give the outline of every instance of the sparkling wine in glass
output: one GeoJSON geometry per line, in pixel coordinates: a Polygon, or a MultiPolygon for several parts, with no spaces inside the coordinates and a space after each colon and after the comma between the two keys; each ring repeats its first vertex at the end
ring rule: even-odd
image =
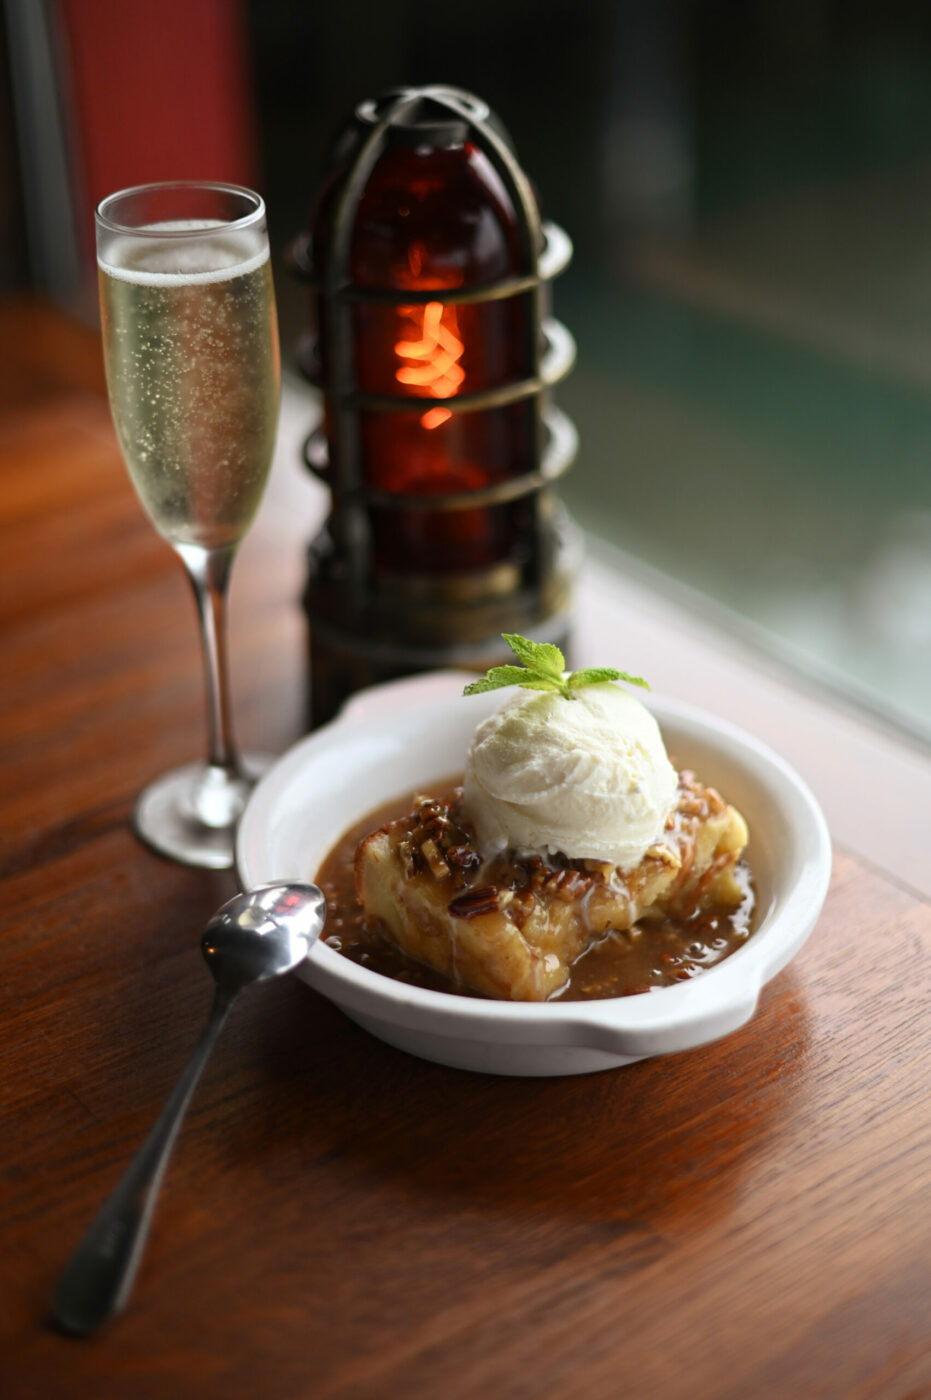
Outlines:
{"type": "Polygon", "coordinates": [[[264,203],[258,195],[241,187],[211,183],[180,182],[136,187],[108,196],[95,211],[104,356],[112,415],[129,474],[148,516],[183,561],[197,604],[206,671],[209,732],[207,762],[186,765],[157,779],[139,796],[133,820],[139,835],[154,848],[188,864],[221,869],[232,865],[234,829],[262,760],[243,763],[234,743],[229,705],[225,632],[226,595],[233,557],[261,502],[275,443],[280,393],[280,362],[264,203]]]}

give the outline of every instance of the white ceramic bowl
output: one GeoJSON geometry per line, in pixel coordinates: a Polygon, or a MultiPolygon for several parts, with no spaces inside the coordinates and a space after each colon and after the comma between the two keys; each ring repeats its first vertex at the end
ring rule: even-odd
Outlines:
{"type": "MultiPolygon", "coordinates": [[[[651,696],[647,702],[659,720],[669,753],[680,766],[690,766],[744,813],[751,833],[747,854],[757,887],[757,928],[746,944],[726,960],[692,980],[647,994],[584,1002],[526,1004],[461,997],[402,984],[358,965],[320,942],[297,973],[375,1036],[426,1059],[473,1070],[514,1075],[562,1075],[609,1069],[651,1055],[686,1050],[729,1033],[751,1019],[762,987],[796,954],[813,929],[827,890],[832,860],[825,819],[808,788],[781,758],[746,732],[688,705],[651,696]]],[[[459,772],[475,725],[502,701],[498,693],[462,698],[463,674],[443,672],[377,687],[354,698],[337,719],[288,751],[258,783],[242,819],[237,841],[237,864],[244,889],[269,881],[312,879],[339,836],[368,812],[404,792],[459,772]]]]}

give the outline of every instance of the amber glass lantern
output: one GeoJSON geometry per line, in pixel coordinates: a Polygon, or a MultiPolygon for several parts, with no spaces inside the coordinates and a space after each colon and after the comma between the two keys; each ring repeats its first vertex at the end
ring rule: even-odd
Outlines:
{"type": "Polygon", "coordinates": [[[291,249],[292,269],[311,285],[310,328],[298,351],[302,371],[323,391],[323,423],[304,444],[307,466],[329,486],[333,504],[324,530],[310,547],[306,606],[311,632],[312,717],[316,723],[330,716],[349,692],[368,683],[438,666],[484,667],[504,658],[501,631],[520,631],[544,640],[566,641],[570,583],[578,552],[578,533],[554,498],[551,486],[575,457],[576,435],[570,421],[548,401],[548,388],[570,370],[576,349],[569,333],[547,315],[547,284],[569,261],[572,246],[563,231],[540,221],[537,201],[501,127],[481,101],[455,88],[399,89],[360,106],[338,141],[308,229],[291,249]]]}

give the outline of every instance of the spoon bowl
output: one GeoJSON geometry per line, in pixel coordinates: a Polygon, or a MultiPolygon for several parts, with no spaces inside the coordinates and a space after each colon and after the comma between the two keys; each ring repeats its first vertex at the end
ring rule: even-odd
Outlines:
{"type": "Polygon", "coordinates": [[[252,984],[293,970],[304,960],[323,927],[326,912],[325,897],[316,885],[265,885],[236,895],[211,918],[201,940],[202,953],[218,986],[232,994],[252,984]]]}

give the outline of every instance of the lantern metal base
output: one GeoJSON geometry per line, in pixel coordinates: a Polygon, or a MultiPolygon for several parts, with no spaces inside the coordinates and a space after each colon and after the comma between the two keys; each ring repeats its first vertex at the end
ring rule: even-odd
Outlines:
{"type": "Polygon", "coordinates": [[[540,581],[531,584],[514,574],[518,587],[501,592],[501,567],[464,576],[447,576],[439,589],[427,579],[407,579],[403,589],[394,589],[389,582],[353,609],[343,582],[327,578],[326,552],[310,546],[308,585],[303,599],[310,630],[310,727],[315,727],[332,718],[347,698],[357,690],[407,675],[443,668],[482,670],[514,660],[501,634],[514,631],[567,648],[571,624],[570,605],[572,584],[581,560],[583,534],[563,509],[558,507],[547,529],[551,564],[540,581]]]}
{"type": "MultiPolygon", "coordinates": [[[[499,635],[489,638],[480,646],[439,648],[428,650],[395,646],[376,642],[320,624],[319,619],[314,625],[310,648],[311,703],[309,720],[311,728],[321,725],[334,717],[349,696],[359,690],[404,676],[440,669],[463,669],[481,673],[492,666],[513,661],[513,657],[499,635]]],[[[571,617],[566,613],[532,626],[514,624],[513,629],[533,633],[535,639],[555,643],[566,653],[571,627],[571,617]]]]}

